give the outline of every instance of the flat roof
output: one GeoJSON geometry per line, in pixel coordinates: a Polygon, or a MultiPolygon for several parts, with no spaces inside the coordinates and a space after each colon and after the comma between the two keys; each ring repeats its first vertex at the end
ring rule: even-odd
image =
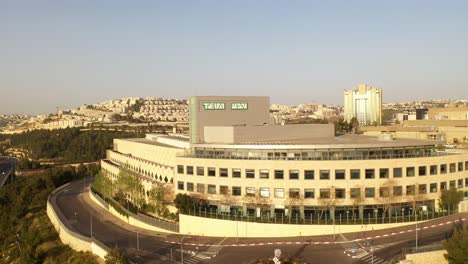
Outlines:
{"type": "Polygon", "coordinates": [[[135,143],[146,144],[155,146],[166,147],[177,149],[181,149],[180,148],[173,145],[165,144],[155,141],[149,139],[141,138],[127,138],[123,139],[118,139],[118,140],[134,142],[135,143]]]}
{"type": "Polygon", "coordinates": [[[371,148],[390,148],[407,147],[428,146],[432,146],[439,143],[438,141],[413,139],[400,138],[389,140],[383,140],[376,136],[354,135],[349,134],[335,137],[313,138],[307,138],[288,140],[283,141],[280,139],[272,141],[242,142],[238,144],[193,144],[194,147],[207,148],[220,148],[243,149],[338,149],[371,148]]]}

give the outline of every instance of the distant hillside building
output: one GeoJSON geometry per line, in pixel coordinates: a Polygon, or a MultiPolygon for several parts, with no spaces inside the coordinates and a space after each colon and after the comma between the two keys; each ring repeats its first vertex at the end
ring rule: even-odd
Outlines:
{"type": "Polygon", "coordinates": [[[356,117],[358,121],[361,126],[367,126],[377,124],[377,125],[382,123],[382,88],[375,88],[364,84],[360,84],[356,89],[344,90],[344,115],[345,121],[350,122],[353,117],[356,117]]]}
{"type": "Polygon", "coordinates": [[[428,112],[429,119],[432,120],[468,120],[468,107],[452,107],[450,108],[430,108],[428,112]]]}

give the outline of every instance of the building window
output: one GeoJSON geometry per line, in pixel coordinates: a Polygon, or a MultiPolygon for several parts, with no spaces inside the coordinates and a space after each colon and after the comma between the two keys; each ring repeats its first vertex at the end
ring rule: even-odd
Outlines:
{"type": "Polygon", "coordinates": [[[293,188],[289,189],[289,198],[300,198],[300,190],[297,188],[293,188]]]}
{"type": "Polygon", "coordinates": [[[403,192],[403,190],[402,186],[394,186],[393,189],[393,196],[402,196],[403,192]]]}
{"type": "Polygon", "coordinates": [[[190,182],[187,182],[187,191],[193,192],[194,190],[194,184],[190,182]]]}
{"type": "Polygon", "coordinates": [[[338,199],[345,199],[346,197],[346,192],[344,188],[340,188],[338,189],[339,188],[335,189],[335,198],[338,199]]]}
{"type": "Polygon", "coordinates": [[[246,178],[255,178],[255,170],[251,169],[246,169],[246,178]]]}
{"type": "Polygon", "coordinates": [[[241,178],[241,169],[232,169],[232,177],[235,178],[241,178]]]}
{"type": "Polygon", "coordinates": [[[325,199],[330,198],[330,189],[320,189],[320,198],[325,199]]]}
{"type": "Polygon", "coordinates": [[[187,166],[186,169],[188,175],[193,175],[193,166],[187,166]]]}
{"type": "Polygon", "coordinates": [[[351,179],[360,179],[360,170],[358,169],[351,169],[350,172],[351,179]]]}
{"type": "Polygon", "coordinates": [[[338,180],[344,180],[345,178],[345,170],[335,170],[335,179],[338,180]]]}
{"type": "Polygon", "coordinates": [[[241,187],[233,186],[232,189],[232,195],[235,196],[240,196],[241,194],[241,187]]]}
{"type": "Polygon", "coordinates": [[[260,188],[260,197],[269,198],[270,196],[270,189],[268,188],[260,188]]]}
{"type": "Polygon", "coordinates": [[[197,175],[200,176],[204,176],[204,167],[197,167],[197,175]]]}
{"type": "Polygon", "coordinates": [[[442,191],[447,189],[447,183],[445,182],[441,182],[440,185],[440,190],[442,191]]]}
{"type": "Polygon", "coordinates": [[[208,167],[208,176],[215,177],[216,175],[216,168],[210,167],[208,167]]]}
{"type": "Polygon", "coordinates": [[[204,193],[205,191],[205,185],[203,184],[198,183],[197,186],[197,192],[200,193],[204,193]]]}
{"type": "Polygon", "coordinates": [[[274,197],[277,198],[284,198],[284,189],[282,188],[275,188],[274,191],[274,197]]]}
{"type": "Polygon", "coordinates": [[[374,198],[375,196],[375,188],[365,188],[365,197],[368,198],[374,198]]]}
{"type": "Polygon", "coordinates": [[[379,190],[379,197],[389,197],[390,195],[390,188],[388,187],[380,187],[379,190]]]}
{"type": "Polygon", "coordinates": [[[459,172],[463,171],[463,162],[458,162],[458,170],[459,172]]]}
{"type": "Polygon", "coordinates": [[[320,170],[320,180],[329,180],[330,178],[330,171],[328,170],[320,170]]]}
{"type": "Polygon", "coordinates": [[[220,186],[220,194],[224,195],[228,195],[229,194],[229,190],[228,186],[220,186]]]}
{"type": "Polygon", "coordinates": [[[379,177],[382,178],[389,178],[389,169],[387,168],[381,168],[379,171],[379,177]]]}
{"type": "Polygon", "coordinates": [[[299,178],[299,171],[297,170],[290,170],[289,173],[289,179],[291,179],[298,180],[299,178]]]}
{"type": "Polygon", "coordinates": [[[211,194],[216,194],[216,185],[208,185],[208,193],[211,194]]]}
{"type": "Polygon", "coordinates": [[[177,173],[180,174],[184,174],[184,166],[182,165],[177,165],[177,173]]]}
{"type": "Polygon", "coordinates": [[[447,172],[447,165],[445,164],[441,164],[440,167],[440,173],[442,174],[446,174],[447,172]]]}
{"type": "Polygon", "coordinates": [[[274,173],[274,178],[277,179],[284,179],[284,171],[282,170],[275,170],[274,173]]]}
{"type": "Polygon", "coordinates": [[[468,161],[465,161],[465,170],[468,170],[468,161]]]}
{"type": "Polygon", "coordinates": [[[455,173],[456,171],[456,164],[454,163],[450,163],[450,173],[455,173]]]}
{"type": "Polygon", "coordinates": [[[437,193],[437,183],[431,183],[430,186],[430,192],[433,193],[437,193]]]}
{"type": "Polygon", "coordinates": [[[465,178],[465,186],[468,186],[468,178],[465,178]]]}
{"type": "Polygon", "coordinates": [[[309,199],[314,199],[315,197],[315,189],[304,189],[304,198],[309,199]]]}
{"type": "Polygon", "coordinates": [[[415,185],[407,185],[406,188],[406,195],[414,195],[415,193],[415,185]]]}
{"type": "Polygon", "coordinates": [[[430,168],[430,175],[436,175],[437,173],[437,165],[431,165],[430,168]]]}
{"type": "Polygon", "coordinates": [[[309,180],[314,180],[314,170],[305,170],[304,173],[304,179],[309,180]]]}
{"type": "Polygon", "coordinates": [[[265,169],[261,169],[263,170],[260,170],[260,179],[268,179],[269,177],[269,170],[265,169]]]}
{"type": "Polygon", "coordinates": [[[220,177],[228,177],[228,169],[226,168],[221,168],[220,167],[219,172],[220,177]]]}
{"type": "Polygon", "coordinates": [[[246,196],[250,196],[254,197],[256,193],[255,192],[255,187],[246,187],[246,196]]]}
{"type": "Polygon", "coordinates": [[[463,179],[459,179],[458,182],[458,188],[463,188],[463,179]]]}
{"type": "Polygon", "coordinates": [[[419,184],[418,187],[418,194],[425,194],[427,193],[427,189],[426,184],[419,184]]]}
{"type": "Polygon", "coordinates": [[[365,178],[368,179],[374,179],[375,177],[375,170],[373,169],[366,169],[365,172],[365,178]]]}
{"type": "Polygon", "coordinates": [[[415,168],[413,167],[407,167],[406,170],[406,177],[411,177],[415,176],[415,168]]]}
{"type": "Polygon", "coordinates": [[[361,189],[359,188],[351,188],[350,191],[350,198],[356,199],[357,198],[361,198],[361,189]]]}
{"type": "Polygon", "coordinates": [[[396,178],[401,178],[402,176],[402,168],[393,168],[393,177],[396,178]]]}
{"type": "Polygon", "coordinates": [[[449,182],[449,188],[456,188],[456,182],[457,181],[453,180],[449,182]]]}
{"type": "Polygon", "coordinates": [[[418,175],[421,176],[426,176],[426,171],[427,167],[425,166],[419,166],[418,171],[418,175]]]}
{"type": "Polygon", "coordinates": [[[184,182],[180,181],[178,181],[178,190],[184,190],[184,182]]]}

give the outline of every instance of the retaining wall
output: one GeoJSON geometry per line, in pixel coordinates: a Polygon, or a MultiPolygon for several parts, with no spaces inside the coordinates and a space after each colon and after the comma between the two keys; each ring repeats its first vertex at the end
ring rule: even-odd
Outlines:
{"type": "MultiPolygon", "coordinates": [[[[180,234],[186,234],[203,236],[224,237],[282,237],[305,236],[309,236],[357,232],[362,232],[362,225],[307,225],[283,224],[275,224],[248,222],[235,221],[200,217],[180,214],[179,216],[180,222],[180,234]]],[[[391,228],[410,225],[414,226],[416,222],[410,223],[375,224],[365,225],[367,230],[375,230],[391,228]]],[[[419,221],[419,223],[426,221],[419,221]]]]}
{"type": "Polygon", "coordinates": [[[54,190],[54,192],[49,198],[47,202],[47,214],[51,222],[55,228],[59,235],[60,240],[65,244],[70,246],[73,249],[77,251],[87,251],[92,253],[104,259],[109,249],[103,244],[88,237],[79,234],[75,232],[70,230],[60,219],[59,214],[62,218],[63,216],[59,209],[55,209],[56,205],[55,200],[56,199],[55,194],[70,185],[66,184],[54,190]]]}

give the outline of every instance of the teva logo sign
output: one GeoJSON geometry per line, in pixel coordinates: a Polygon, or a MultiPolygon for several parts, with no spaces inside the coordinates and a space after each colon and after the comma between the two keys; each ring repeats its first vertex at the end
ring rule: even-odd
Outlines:
{"type": "Polygon", "coordinates": [[[247,110],[248,108],[248,103],[244,102],[235,102],[237,103],[232,103],[231,105],[231,109],[234,110],[247,110]]]}
{"type": "Polygon", "coordinates": [[[207,102],[202,104],[205,111],[206,110],[225,110],[225,103],[221,102],[207,102]]]}

